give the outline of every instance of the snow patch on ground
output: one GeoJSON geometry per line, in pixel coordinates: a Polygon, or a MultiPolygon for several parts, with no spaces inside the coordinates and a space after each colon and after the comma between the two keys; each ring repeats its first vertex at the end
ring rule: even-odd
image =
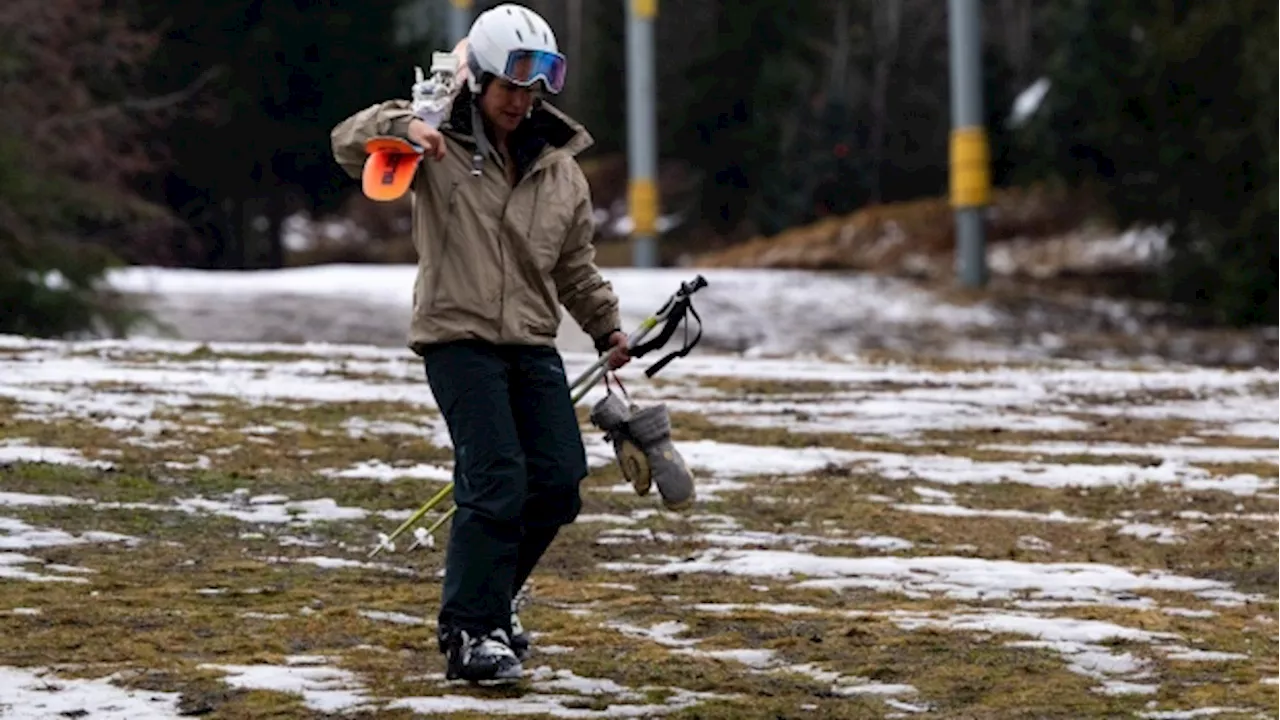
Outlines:
{"type": "Polygon", "coordinates": [[[26,444],[26,440],[0,439],[0,466],[17,463],[41,463],[110,469],[115,465],[111,462],[98,460],[88,460],[81,453],[67,448],[34,446],[26,444]]]}
{"type": "Polygon", "coordinates": [[[0,716],[9,720],[40,720],[63,717],[68,718],[85,717],[94,720],[134,720],[138,718],[153,720],[176,720],[184,715],[177,708],[181,694],[127,689],[115,684],[120,678],[114,675],[93,679],[61,678],[44,668],[22,668],[0,667],[0,716]]]}
{"type": "Polygon", "coordinates": [[[300,695],[307,708],[319,713],[339,713],[371,708],[369,695],[354,673],[326,665],[330,658],[300,655],[287,657],[285,665],[258,664],[254,665],[236,665],[202,664],[201,669],[217,670],[227,674],[222,681],[233,687],[254,690],[264,690],[300,695]]]}
{"type": "Polygon", "coordinates": [[[1247,601],[1248,597],[1232,590],[1228,583],[1155,571],[1140,573],[1101,563],[1031,563],[963,557],[833,557],[778,550],[727,550],[711,549],[684,561],[647,563],[601,563],[603,569],[646,572],[657,575],[699,573],[759,577],[787,578],[799,575],[809,578],[795,583],[795,587],[832,589],[865,588],[919,598],[942,596],[960,600],[996,600],[1026,597],[1034,599],[1076,601],[1097,604],[1114,604],[1143,590],[1185,592],[1201,598],[1235,602],[1247,601]]]}

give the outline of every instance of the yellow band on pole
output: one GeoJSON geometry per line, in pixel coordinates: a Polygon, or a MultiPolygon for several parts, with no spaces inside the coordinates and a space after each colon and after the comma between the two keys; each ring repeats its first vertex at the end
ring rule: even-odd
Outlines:
{"type": "Polygon", "coordinates": [[[629,191],[629,211],[634,224],[633,234],[645,237],[652,237],[656,232],[656,227],[658,211],[658,198],[656,184],[651,180],[644,177],[631,180],[629,191]]]}
{"type": "Polygon", "coordinates": [[[651,19],[657,16],[658,8],[658,0],[631,0],[632,12],[638,17],[642,19],[651,19]]]}
{"type": "Polygon", "coordinates": [[[950,185],[951,203],[953,207],[979,207],[989,204],[991,195],[990,162],[990,155],[987,135],[984,126],[970,126],[954,129],[951,134],[950,153],[950,185]]]}
{"type": "Polygon", "coordinates": [[[467,10],[471,8],[473,4],[473,0],[451,0],[452,4],[457,8],[467,10]]]}

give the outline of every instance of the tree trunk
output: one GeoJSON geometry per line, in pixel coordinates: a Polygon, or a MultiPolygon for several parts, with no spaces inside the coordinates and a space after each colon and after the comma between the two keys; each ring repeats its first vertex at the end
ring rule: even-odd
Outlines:
{"type": "Polygon", "coordinates": [[[828,82],[824,100],[831,101],[848,101],[850,93],[848,74],[852,53],[850,0],[838,0],[835,7],[835,18],[833,23],[834,35],[834,42],[828,69],[828,82]]]}
{"type": "Polygon", "coordinates": [[[284,268],[285,260],[284,244],[282,234],[283,224],[286,208],[285,188],[277,181],[268,190],[266,201],[266,211],[267,225],[265,241],[266,247],[266,267],[273,269],[284,268]]]}
{"type": "Polygon", "coordinates": [[[1020,91],[1031,83],[1030,71],[1031,67],[1031,50],[1033,23],[1033,10],[1031,0],[1001,0],[1000,7],[1001,16],[997,26],[1002,35],[1005,55],[1013,71],[1013,80],[1020,91]]]}
{"type": "Polygon", "coordinates": [[[902,0],[877,0],[873,5],[872,15],[873,37],[873,47],[875,51],[871,99],[871,131],[869,140],[872,168],[871,177],[870,200],[879,203],[882,198],[882,167],[885,157],[885,138],[888,121],[887,113],[888,93],[892,70],[897,58],[902,16],[902,0]]]}
{"type": "MultiPolygon", "coordinates": [[[[585,29],[583,0],[567,0],[567,53],[570,63],[579,63],[583,62],[584,35],[585,29]]],[[[583,82],[586,78],[585,74],[579,74],[575,82],[571,79],[567,84],[567,102],[571,115],[575,117],[582,117],[582,95],[583,82]]]]}
{"type": "Polygon", "coordinates": [[[240,219],[244,202],[243,198],[233,197],[227,197],[222,200],[219,215],[219,229],[221,236],[221,241],[218,249],[215,253],[215,268],[224,270],[237,269],[243,266],[244,254],[244,241],[240,219]]]}

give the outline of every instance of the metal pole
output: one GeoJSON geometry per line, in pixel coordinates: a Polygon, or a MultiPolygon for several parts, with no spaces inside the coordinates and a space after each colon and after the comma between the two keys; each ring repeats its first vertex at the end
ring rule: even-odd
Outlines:
{"type": "Polygon", "coordinates": [[[627,65],[629,164],[629,211],[633,224],[631,236],[633,266],[651,269],[659,264],[657,240],[658,196],[656,182],[656,101],[654,84],[653,29],[658,0],[629,0],[627,35],[627,65]]]}
{"type": "Polygon", "coordinates": [[[951,203],[954,209],[956,230],[956,265],[961,284],[975,289],[986,285],[988,274],[986,260],[983,213],[990,200],[990,166],[988,141],[984,125],[981,74],[981,20],[979,0],[949,0],[950,61],[952,126],[950,152],[951,203]]]}
{"type": "Polygon", "coordinates": [[[467,36],[472,20],[471,13],[473,4],[472,0],[451,0],[452,9],[451,9],[449,26],[450,30],[450,42],[457,43],[467,36]]]}

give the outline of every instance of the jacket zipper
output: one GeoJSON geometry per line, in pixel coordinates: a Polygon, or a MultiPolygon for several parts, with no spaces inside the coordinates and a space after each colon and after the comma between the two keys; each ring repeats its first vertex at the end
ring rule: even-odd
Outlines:
{"type": "MultiPolygon", "coordinates": [[[[513,185],[507,182],[505,170],[502,171],[503,186],[507,193],[504,202],[498,241],[500,256],[500,263],[502,270],[502,280],[500,302],[500,337],[506,325],[505,320],[505,308],[507,281],[507,261],[504,235],[504,231],[507,224],[507,216],[511,200],[517,191],[535,171],[536,163],[513,185]]],[[[531,218],[536,210],[537,190],[535,185],[534,201],[536,206],[531,209],[531,218]]]]}

